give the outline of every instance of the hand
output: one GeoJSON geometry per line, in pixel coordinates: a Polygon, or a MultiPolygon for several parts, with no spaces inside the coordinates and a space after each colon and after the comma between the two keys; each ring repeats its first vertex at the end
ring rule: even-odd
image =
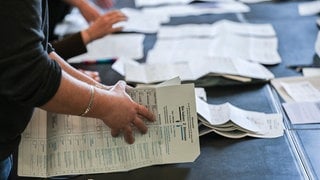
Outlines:
{"type": "Polygon", "coordinates": [[[112,103],[112,107],[109,107],[105,117],[102,118],[105,124],[111,128],[111,133],[113,137],[117,137],[120,133],[124,133],[124,137],[126,142],[130,144],[134,143],[133,128],[135,127],[143,134],[147,132],[147,128],[144,123],[143,119],[150,121],[155,121],[154,115],[144,106],[137,103],[133,101],[130,97],[125,91],[126,87],[127,87],[125,81],[120,81],[111,88],[110,93],[112,103]]]}
{"type": "Polygon", "coordinates": [[[86,44],[92,41],[100,38],[104,36],[112,33],[117,32],[122,30],[122,27],[113,27],[114,24],[119,22],[127,20],[127,18],[121,11],[115,10],[113,11],[111,11],[101,16],[90,25],[90,27],[83,31],[82,32],[83,39],[85,44],[86,44]]]}
{"type": "Polygon", "coordinates": [[[112,0],[95,0],[94,3],[99,6],[99,7],[104,9],[108,9],[112,7],[113,7],[114,3],[114,1],[112,0]]]}
{"type": "Polygon", "coordinates": [[[98,82],[101,82],[100,75],[99,77],[99,72],[95,71],[84,70],[82,69],[78,69],[78,70],[91,78],[98,82]]]}
{"type": "Polygon", "coordinates": [[[90,23],[94,21],[100,17],[101,15],[99,11],[94,7],[89,4],[86,4],[86,5],[78,7],[79,10],[82,15],[86,20],[89,24],[90,23]]]}
{"type": "Polygon", "coordinates": [[[64,1],[73,6],[77,7],[83,16],[87,21],[89,23],[90,23],[97,19],[101,15],[97,8],[87,0],[64,0],[64,1]]]}

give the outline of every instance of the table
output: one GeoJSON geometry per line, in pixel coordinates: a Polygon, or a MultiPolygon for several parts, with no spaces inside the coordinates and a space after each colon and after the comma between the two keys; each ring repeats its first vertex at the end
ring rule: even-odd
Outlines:
{"type": "MultiPolygon", "coordinates": [[[[283,137],[272,139],[247,138],[235,139],[225,138],[213,133],[200,137],[201,155],[192,163],[187,163],[151,166],[134,170],[127,172],[75,176],[71,179],[128,179],[132,180],[151,179],[155,180],[160,179],[188,180],[199,179],[203,180],[210,179],[318,179],[320,175],[320,157],[318,152],[320,148],[320,124],[306,125],[292,125],[280,106],[283,101],[269,84],[252,84],[244,85],[213,87],[206,88],[209,103],[214,104],[229,102],[244,109],[271,113],[278,112],[283,114],[286,129],[283,137]]],[[[282,58],[282,64],[266,67],[278,77],[296,76],[301,74],[286,67],[292,64],[307,64],[313,62],[315,56],[314,45],[318,30],[316,24],[316,16],[299,16],[296,6],[302,1],[287,1],[285,2],[266,2],[250,5],[251,11],[247,13],[235,14],[206,15],[174,18],[167,24],[174,25],[188,23],[212,23],[219,20],[224,19],[254,23],[271,23],[276,30],[279,41],[279,52],[282,58]]],[[[79,65],[82,69],[99,70],[103,83],[111,85],[124,78],[112,70],[110,65],[79,65]]],[[[148,34],[144,42],[145,54],[152,48],[156,39],[156,34],[148,34]]],[[[119,0],[115,7],[134,7],[134,0],[119,0]]],[[[145,57],[139,61],[145,61],[145,57]]]]}

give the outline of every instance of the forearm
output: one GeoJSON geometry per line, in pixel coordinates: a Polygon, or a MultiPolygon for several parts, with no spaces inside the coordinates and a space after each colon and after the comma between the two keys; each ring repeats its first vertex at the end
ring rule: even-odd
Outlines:
{"type": "Polygon", "coordinates": [[[57,54],[54,52],[53,52],[49,54],[49,57],[57,62],[64,71],[73,77],[79,80],[87,83],[88,84],[95,85],[99,84],[99,83],[83,73],[82,73],[74,68],[63,59],[57,54]]]}
{"type": "Polygon", "coordinates": [[[62,0],[69,4],[76,7],[80,7],[78,8],[86,6],[87,3],[86,0],[62,0]]]}
{"type": "Polygon", "coordinates": [[[90,110],[89,114],[91,118],[92,117],[101,118],[102,114],[101,109],[97,104],[103,104],[104,108],[109,104],[99,102],[100,100],[108,98],[106,95],[109,92],[96,87],[97,85],[100,86],[99,83],[84,75],[80,72],[76,70],[72,67],[56,54],[57,53],[52,52],[49,56],[54,60],[58,62],[62,69],[62,76],[60,85],[58,90],[52,99],[42,106],[43,109],[58,113],[63,113],[75,115],[79,115],[85,111],[91,98],[94,98],[92,102],[93,102],[91,109],[96,109],[94,110],[90,110]],[[94,91],[93,97],[91,97],[91,84],[95,88],[94,91]]]}

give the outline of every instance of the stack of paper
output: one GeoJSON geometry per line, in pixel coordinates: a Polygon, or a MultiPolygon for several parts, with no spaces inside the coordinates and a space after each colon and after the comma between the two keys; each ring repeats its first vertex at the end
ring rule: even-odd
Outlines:
{"type": "Polygon", "coordinates": [[[213,132],[229,138],[241,138],[247,136],[263,138],[275,138],[283,135],[283,131],[284,127],[281,114],[267,114],[259,112],[251,111],[244,110],[236,107],[229,103],[218,105],[212,105],[208,104],[200,98],[196,98],[196,102],[197,108],[198,118],[200,122],[199,131],[200,136],[208,133],[213,132]]]}
{"type": "Polygon", "coordinates": [[[200,152],[197,115],[196,112],[194,85],[190,84],[174,84],[174,80],[169,83],[164,83],[160,85],[151,87],[147,86],[130,89],[128,93],[134,101],[144,105],[154,112],[156,118],[156,122],[147,124],[148,128],[147,134],[142,135],[134,129],[135,143],[130,145],[125,142],[123,136],[115,138],[111,137],[111,130],[101,120],[97,119],[59,114],[50,113],[37,109],[32,119],[23,134],[19,148],[18,171],[19,176],[47,177],[64,175],[102,173],[125,171],[157,164],[192,162],[199,156],[200,152]]]}
{"type": "Polygon", "coordinates": [[[304,77],[299,76],[295,77],[278,78],[271,81],[271,83],[285,102],[282,105],[284,109],[292,124],[320,123],[320,80],[319,82],[320,76],[316,76],[304,77]]]}

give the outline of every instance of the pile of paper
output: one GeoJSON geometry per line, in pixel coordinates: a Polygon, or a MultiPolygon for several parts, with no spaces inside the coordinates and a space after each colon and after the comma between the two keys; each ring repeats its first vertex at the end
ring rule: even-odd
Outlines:
{"type": "Polygon", "coordinates": [[[219,105],[214,105],[208,104],[203,100],[199,98],[196,98],[196,101],[199,124],[199,134],[200,136],[208,133],[213,132],[229,138],[241,138],[247,136],[262,138],[274,138],[282,136],[284,127],[281,114],[268,114],[260,112],[250,111],[244,110],[234,106],[230,103],[226,103],[219,105]]]}
{"type": "Polygon", "coordinates": [[[282,105],[284,109],[292,124],[303,124],[316,123],[320,123],[320,118],[319,120],[320,114],[320,76],[313,76],[307,77],[298,76],[294,77],[289,77],[273,79],[271,83],[281,97],[285,101],[282,105]]]}
{"type": "Polygon", "coordinates": [[[64,175],[102,173],[127,171],[138,168],[159,164],[192,162],[199,156],[200,152],[197,115],[195,101],[195,93],[193,84],[177,84],[173,80],[156,86],[146,86],[135,88],[131,88],[128,93],[134,101],[144,105],[155,114],[156,121],[152,123],[147,123],[148,131],[146,134],[142,134],[133,128],[135,139],[135,143],[130,145],[125,142],[122,134],[116,138],[112,137],[110,130],[101,120],[92,118],[51,113],[38,109],[36,110],[32,119],[23,134],[19,148],[18,171],[19,176],[47,177],[64,175]]]}

